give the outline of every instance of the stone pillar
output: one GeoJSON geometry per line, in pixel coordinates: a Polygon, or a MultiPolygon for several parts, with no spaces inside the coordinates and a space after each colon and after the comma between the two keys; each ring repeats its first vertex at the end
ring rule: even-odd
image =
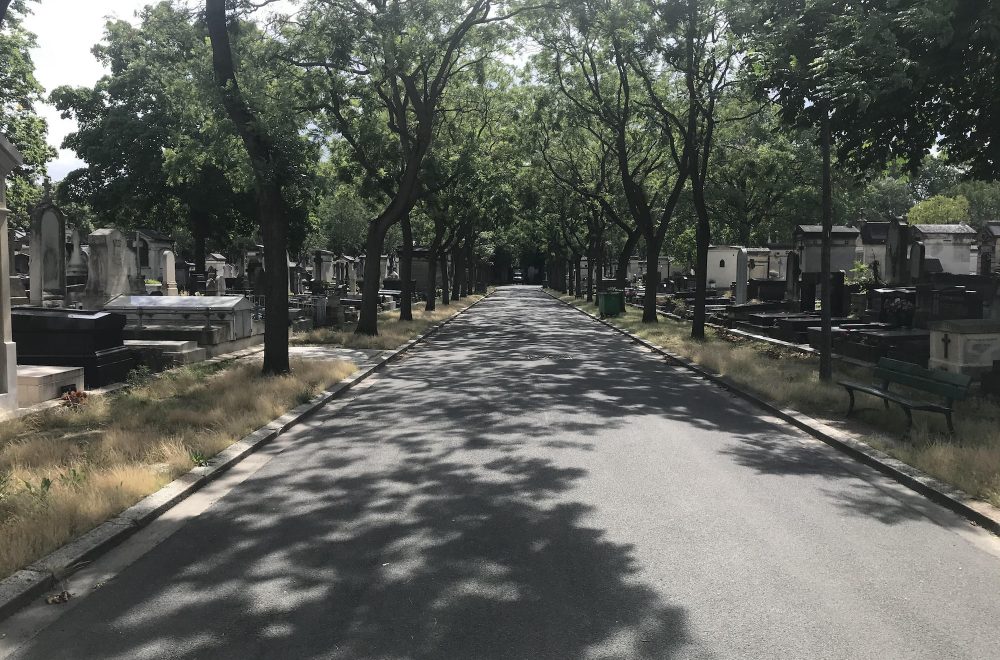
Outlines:
{"type": "Polygon", "coordinates": [[[15,168],[22,164],[23,158],[16,148],[0,134],[0,276],[0,341],[2,345],[0,349],[0,417],[4,417],[17,410],[17,378],[16,347],[12,340],[10,304],[10,280],[8,275],[10,271],[10,255],[8,245],[9,239],[6,200],[6,177],[15,168]]]}
{"type": "Polygon", "coordinates": [[[741,247],[737,253],[736,268],[735,293],[734,292],[735,302],[738,306],[747,302],[747,290],[749,274],[748,265],[748,253],[746,249],[741,247]]]}
{"type": "Polygon", "coordinates": [[[176,279],[175,256],[173,252],[169,250],[164,250],[161,257],[162,271],[162,277],[161,290],[164,296],[175,296],[179,295],[176,279]]]}

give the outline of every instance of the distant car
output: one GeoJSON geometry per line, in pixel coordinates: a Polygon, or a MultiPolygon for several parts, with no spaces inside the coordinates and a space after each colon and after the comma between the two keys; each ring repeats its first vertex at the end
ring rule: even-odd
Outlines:
{"type": "Polygon", "coordinates": [[[523,276],[521,272],[519,271],[515,271],[513,275],[513,283],[516,284],[522,284],[523,282],[523,276]]]}

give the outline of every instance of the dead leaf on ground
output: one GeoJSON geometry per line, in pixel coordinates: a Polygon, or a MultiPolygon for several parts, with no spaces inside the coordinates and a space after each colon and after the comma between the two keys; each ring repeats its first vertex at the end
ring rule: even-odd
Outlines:
{"type": "Polygon", "coordinates": [[[46,604],[62,604],[67,602],[72,596],[68,591],[63,591],[58,594],[52,595],[46,598],[46,604]]]}

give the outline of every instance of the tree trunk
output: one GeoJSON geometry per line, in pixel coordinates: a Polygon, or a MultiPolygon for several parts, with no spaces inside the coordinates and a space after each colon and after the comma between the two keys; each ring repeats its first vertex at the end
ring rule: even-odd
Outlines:
{"type": "Polygon", "coordinates": [[[460,300],[462,296],[461,285],[462,257],[462,251],[460,247],[460,241],[456,240],[456,244],[452,251],[453,253],[451,261],[452,263],[452,296],[455,301],[460,300]]]}
{"type": "Polygon", "coordinates": [[[400,256],[400,266],[399,271],[401,282],[400,321],[412,321],[412,303],[413,295],[412,272],[412,254],[413,248],[412,229],[409,214],[405,214],[401,221],[403,244],[400,256]]]}
{"type": "Polygon", "coordinates": [[[364,278],[362,284],[362,301],[356,333],[373,336],[378,335],[378,294],[381,284],[381,256],[386,234],[391,224],[381,218],[369,222],[365,248],[364,278]]]}
{"type": "Polygon", "coordinates": [[[819,377],[822,381],[832,380],[831,262],[831,247],[833,214],[831,156],[831,130],[829,113],[824,111],[821,128],[822,174],[822,236],[821,259],[821,337],[819,377]]]}
{"type": "Polygon", "coordinates": [[[291,211],[282,191],[281,179],[290,175],[276,151],[264,125],[255,114],[243,96],[237,80],[228,31],[225,0],[206,0],[206,22],[211,42],[213,71],[223,104],[240,137],[248,156],[254,176],[258,220],[264,242],[265,262],[271,265],[265,271],[265,346],[262,372],[270,376],[290,372],[288,353],[288,281],[287,256],[288,221],[291,211]]]}
{"type": "Polygon", "coordinates": [[[624,245],[619,255],[616,271],[615,279],[617,288],[624,289],[627,284],[627,272],[629,263],[632,257],[641,234],[640,230],[636,229],[628,234],[624,245]]]}
{"type": "Polygon", "coordinates": [[[442,284],[442,305],[446,306],[450,305],[449,275],[448,269],[449,263],[447,251],[442,251],[439,256],[439,260],[442,284]]]}
{"type": "Polygon", "coordinates": [[[427,271],[426,294],[425,311],[434,311],[436,308],[437,286],[436,286],[438,271],[437,247],[433,247],[429,250],[427,271]]]}
{"type": "Polygon", "coordinates": [[[647,236],[646,241],[647,253],[646,258],[647,262],[645,290],[643,305],[642,323],[658,323],[658,316],[656,306],[656,297],[659,277],[657,267],[661,244],[652,236],[647,236]]]}
{"type": "Polygon", "coordinates": [[[574,277],[575,281],[574,290],[574,298],[580,298],[583,296],[582,287],[582,278],[581,255],[574,255],[574,277]]]}
{"type": "Polygon", "coordinates": [[[284,374],[290,372],[288,340],[290,322],[289,317],[287,251],[287,222],[263,221],[264,218],[281,217],[283,205],[280,188],[273,183],[264,185],[258,193],[258,211],[262,220],[260,227],[264,246],[264,258],[269,267],[265,269],[264,285],[265,299],[265,325],[263,372],[267,374],[284,374]]]}
{"type": "Polygon", "coordinates": [[[594,302],[594,262],[595,260],[593,254],[594,250],[590,249],[588,256],[587,276],[586,297],[586,302],[594,302]]]}

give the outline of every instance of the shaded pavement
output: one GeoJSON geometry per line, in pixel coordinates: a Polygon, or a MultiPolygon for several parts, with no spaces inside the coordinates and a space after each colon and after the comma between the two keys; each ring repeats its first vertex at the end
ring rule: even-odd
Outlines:
{"type": "Polygon", "coordinates": [[[393,365],[341,410],[318,413],[288,447],[232,491],[43,630],[22,651],[26,658],[157,658],[170,657],[392,659],[684,658],[1000,658],[1000,560],[995,541],[958,518],[821,445],[765,418],[724,392],[668,364],[534,288],[501,289],[393,365]]]}

